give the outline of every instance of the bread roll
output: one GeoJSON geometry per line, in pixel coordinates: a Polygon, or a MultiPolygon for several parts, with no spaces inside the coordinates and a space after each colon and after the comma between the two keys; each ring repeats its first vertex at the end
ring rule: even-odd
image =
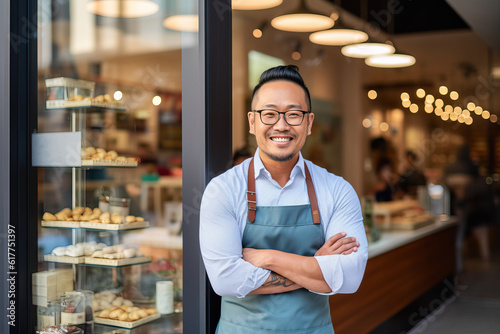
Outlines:
{"type": "Polygon", "coordinates": [[[134,258],[132,257],[136,256],[136,250],[134,248],[131,248],[123,250],[122,254],[124,255],[124,258],[134,258]]]}
{"type": "Polygon", "coordinates": [[[110,311],[108,310],[110,309],[104,309],[106,310],[102,310],[99,314],[98,317],[101,318],[109,318],[110,311]]]}
{"type": "Polygon", "coordinates": [[[48,212],[45,212],[42,217],[42,220],[49,221],[56,221],[59,219],[56,216],[48,212]]]}
{"type": "Polygon", "coordinates": [[[148,308],[150,309],[145,309],[145,310],[149,316],[150,315],[157,313],[157,310],[154,308],[148,308]]]}
{"type": "Polygon", "coordinates": [[[55,216],[56,217],[58,221],[66,221],[68,217],[66,214],[59,212],[60,213],[56,213],[55,216]]]}
{"type": "Polygon", "coordinates": [[[69,218],[69,216],[72,216],[72,210],[69,208],[65,208],[59,212],[66,214],[69,218]]]}
{"type": "Polygon", "coordinates": [[[73,215],[82,215],[85,209],[82,207],[78,207],[78,206],[74,208],[73,211],[73,215]]]}
{"type": "Polygon", "coordinates": [[[113,213],[115,214],[111,215],[111,222],[114,224],[118,224],[122,223],[122,222],[124,218],[123,216],[117,213],[113,213]]]}
{"type": "Polygon", "coordinates": [[[118,308],[114,310],[109,313],[109,317],[110,319],[114,319],[117,320],[121,314],[125,313],[125,311],[122,311],[124,310],[118,308]]]}
{"type": "Polygon", "coordinates": [[[142,310],[137,311],[139,316],[141,317],[139,318],[143,318],[148,316],[148,314],[144,309],[140,309],[142,310]]]}
{"type": "Polygon", "coordinates": [[[120,321],[130,321],[129,318],[129,314],[125,312],[121,314],[118,319],[120,321]]]}
{"type": "Polygon", "coordinates": [[[138,315],[138,311],[134,311],[134,312],[128,314],[128,316],[131,321],[135,321],[140,319],[141,318],[139,314],[138,315]]]}
{"type": "Polygon", "coordinates": [[[125,222],[128,223],[132,223],[136,221],[136,220],[135,216],[130,215],[125,217],[125,222]]]}
{"type": "Polygon", "coordinates": [[[112,303],[113,306],[117,306],[119,307],[123,305],[123,297],[117,297],[112,303]]]}
{"type": "Polygon", "coordinates": [[[136,218],[136,222],[143,222],[144,220],[144,218],[142,217],[136,217],[135,220],[136,218]]]}

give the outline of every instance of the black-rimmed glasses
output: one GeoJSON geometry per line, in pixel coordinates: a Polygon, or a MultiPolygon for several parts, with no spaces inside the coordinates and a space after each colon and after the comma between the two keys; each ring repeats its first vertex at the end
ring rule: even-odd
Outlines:
{"type": "Polygon", "coordinates": [[[276,110],[270,109],[264,109],[260,110],[251,110],[260,114],[260,118],[262,123],[266,125],[272,125],[276,124],[279,120],[281,114],[283,115],[286,123],[291,126],[297,126],[302,124],[305,115],[311,112],[309,111],[297,110],[289,110],[285,112],[280,112],[276,110]]]}

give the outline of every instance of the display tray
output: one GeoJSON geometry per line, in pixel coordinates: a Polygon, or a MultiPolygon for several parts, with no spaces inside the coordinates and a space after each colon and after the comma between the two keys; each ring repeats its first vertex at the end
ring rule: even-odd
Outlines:
{"type": "Polygon", "coordinates": [[[82,167],[126,167],[130,168],[139,166],[138,165],[138,161],[119,161],[99,160],[82,160],[81,163],[82,167]]]}
{"type": "Polygon", "coordinates": [[[80,222],[76,221],[46,221],[42,220],[41,222],[41,226],[44,227],[64,228],[80,228],[80,222]]]}
{"type": "Polygon", "coordinates": [[[432,217],[431,218],[413,221],[408,221],[394,222],[396,221],[391,222],[390,228],[394,230],[415,230],[422,227],[432,224],[436,221],[432,217]]]}
{"type": "Polygon", "coordinates": [[[47,255],[44,255],[44,260],[49,262],[53,262],[71,264],[78,264],[85,263],[85,257],[83,256],[79,257],[61,256],[57,256],[49,254],[45,254],[47,255]]]}
{"type": "Polygon", "coordinates": [[[125,111],[126,107],[122,103],[112,102],[102,102],[86,100],[87,101],[77,101],[55,100],[47,100],[46,103],[46,109],[63,109],[86,108],[92,108],[104,110],[108,110],[125,111]]]}
{"type": "Polygon", "coordinates": [[[160,313],[155,313],[139,320],[131,322],[108,319],[105,319],[97,317],[94,318],[94,322],[97,324],[106,325],[125,328],[134,328],[145,324],[155,320],[161,317],[160,313]]]}
{"type": "Polygon", "coordinates": [[[82,228],[96,230],[108,230],[112,231],[123,230],[129,230],[146,228],[150,226],[150,223],[147,221],[130,223],[116,224],[107,224],[91,222],[77,221],[47,221],[41,220],[41,227],[60,228],[82,228]]]}
{"type": "Polygon", "coordinates": [[[142,257],[137,257],[125,259],[114,259],[94,258],[88,257],[84,258],[85,264],[90,265],[100,266],[113,267],[118,267],[131,265],[147,263],[151,262],[151,258],[147,256],[140,256],[142,257]]]}
{"type": "Polygon", "coordinates": [[[148,221],[145,221],[141,222],[128,223],[118,224],[109,224],[90,222],[80,222],[79,225],[82,228],[100,230],[124,230],[139,229],[149,227],[149,223],[148,221]]]}

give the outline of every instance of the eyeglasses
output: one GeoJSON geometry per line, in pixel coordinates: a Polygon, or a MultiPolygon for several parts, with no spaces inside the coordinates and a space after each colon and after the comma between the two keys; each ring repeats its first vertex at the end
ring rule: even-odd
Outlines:
{"type": "Polygon", "coordinates": [[[311,112],[309,111],[297,110],[289,110],[285,112],[280,112],[276,110],[270,109],[264,109],[260,110],[251,110],[260,114],[260,118],[262,123],[266,125],[272,125],[276,124],[279,120],[281,114],[283,115],[286,123],[291,126],[297,126],[302,124],[305,115],[311,112]]]}

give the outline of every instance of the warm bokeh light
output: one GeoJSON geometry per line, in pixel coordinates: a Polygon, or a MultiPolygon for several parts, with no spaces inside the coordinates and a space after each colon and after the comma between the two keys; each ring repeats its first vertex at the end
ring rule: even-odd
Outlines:
{"type": "Polygon", "coordinates": [[[400,97],[402,101],[409,100],[410,97],[408,93],[406,92],[402,92],[404,93],[401,93],[400,97]]]}
{"type": "Polygon", "coordinates": [[[465,115],[463,116],[467,118],[471,116],[469,115],[471,115],[469,110],[465,109],[462,111],[462,114],[465,115]]]}
{"type": "Polygon", "coordinates": [[[253,36],[256,38],[261,38],[263,34],[262,31],[263,30],[261,30],[257,28],[253,30],[253,36]]]}
{"type": "Polygon", "coordinates": [[[296,60],[300,60],[301,58],[301,53],[298,51],[294,51],[291,56],[292,58],[292,59],[296,60]]]}
{"type": "Polygon", "coordinates": [[[275,17],[271,22],[271,25],[276,29],[285,31],[296,32],[311,32],[315,31],[328,29],[334,26],[334,21],[329,17],[323,15],[308,13],[295,13],[291,14],[287,14],[275,17]]]}
{"type": "Polygon", "coordinates": [[[465,123],[466,125],[470,125],[474,122],[473,121],[472,117],[469,117],[465,119],[465,123]]]}
{"type": "Polygon", "coordinates": [[[419,109],[417,104],[414,103],[410,105],[409,110],[413,113],[417,113],[419,109]]]}
{"type": "Polygon", "coordinates": [[[436,107],[442,108],[444,105],[444,101],[441,99],[436,99],[435,102],[436,107]]]}
{"type": "Polygon", "coordinates": [[[445,111],[445,112],[449,113],[453,112],[453,107],[450,105],[446,105],[444,109],[445,111]]]}
{"type": "Polygon", "coordinates": [[[154,97],[153,97],[152,101],[153,105],[157,106],[161,104],[161,100],[162,101],[160,96],[156,96],[154,97]]]}
{"type": "Polygon", "coordinates": [[[442,95],[446,95],[448,93],[448,89],[447,87],[443,85],[444,86],[440,86],[439,89],[439,93],[442,95]]]}
{"type": "Polygon", "coordinates": [[[455,121],[458,119],[458,115],[455,113],[451,113],[450,116],[450,120],[455,121]]]}
{"type": "Polygon", "coordinates": [[[475,106],[477,107],[474,109],[475,114],[477,115],[481,115],[483,111],[483,108],[479,106],[475,106]]]}
{"type": "Polygon", "coordinates": [[[497,115],[495,114],[491,114],[490,116],[490,120],[492,123],[496,123],[498,119],[497,115]]]}
{"type": "Polygon", "coordinates": [[[199,20],[198,15],[189,15],[174,15],[166,18],[163,22],[163,26],[169,29],[177,31],[198,32],[199,28],[199,20]]]}
{"type": "Polygon", "coordinates": [[[462,108],[458,106],[456,106],[453,111],[457,116],[461,114],[462,112],[462,108]]]}
{"type": "Polygon", "coordinates": [[[115,91],[115,93],[113,95],[114,99],[118,101],[122,99],[123,95],[121,91],[115,91]]]}
{"type": "Polygon", "coordinates": [[[458,120],[459,123],[464,123],[466,118],[462,113],[461,115],[459,115],[457,120],[458,120]]]}
{"type": "Polygon", "coordinates": [[[476,106],[473,102],[469,102],[467,105],[467,109],[470,111],[474,111],[476,106]]]}
{"type": "Polygon", "coordinates": [[[459,98],[459,94],[455,91],[451,91],[450,94],[450,98],[453,100],[457,100],[459,98]]]}
{"type": "Polygon", "coordinates": [[[368,91],[368,98],[372,100],[376,99],[378,95],[376,91],[375,90],[372,90],[368,91]]]}
{"type": "Polygon", "coordinates": [[[425,102],[431,104],[433,103],[435,99],[433,95],[432,94],[428,94],[426,97],[425,102]]]}
{"type": "Polygon", "coordinates": [[[425,98],[424,97],[426,93],[424,89],[420,88],[418,89],[417,89],[416,93],[417,97],[421,98],[425,98]]]}
{"type": "Polygon", "coordinates": [[[364,118],[362,122],[363,127],[366,128],[370,128],[372,126],[372,122],[370,118],[364,118]]]}
{"type": "Polygon", "coordinates": [[[433,106],[431,105],[433,104],[427,104],[429,103],[425,104],[424,109],[426,113],[432,113],[434,110],[433,106]]]}
{"type": "Polygon", "coordinates": [[[444,113],[441,115],[441,119],[444,121],[445,121],[449,120],[450,116],[450,114],[448,113],[444,113]]]}
{"type": "Polygon", "coordinates": [[[379,129],[383,132],[385,132],[389,130],[389,126],[388,123],[384,122],[381,122],[379,126],[379,129]]]}
{"type": "Polygon", "coordinates": [[[411,103],[411,101],[409,100],[406,100],[402,101],[402,106],[406,108],[410,107],[411,103]]]}
{"type": "Polygon", "coordinates": [[[434,111],[436,115],[437,116],[441,116],[443,113],[443,109],[439,107],[436,107],[434,111]]]}
{"type": "Polygon", "coordinates": [[[490,117],[490,112],[488,110],[484,110],[482,113],[482,117],[485,119],[489,119],[490,117]]]}

